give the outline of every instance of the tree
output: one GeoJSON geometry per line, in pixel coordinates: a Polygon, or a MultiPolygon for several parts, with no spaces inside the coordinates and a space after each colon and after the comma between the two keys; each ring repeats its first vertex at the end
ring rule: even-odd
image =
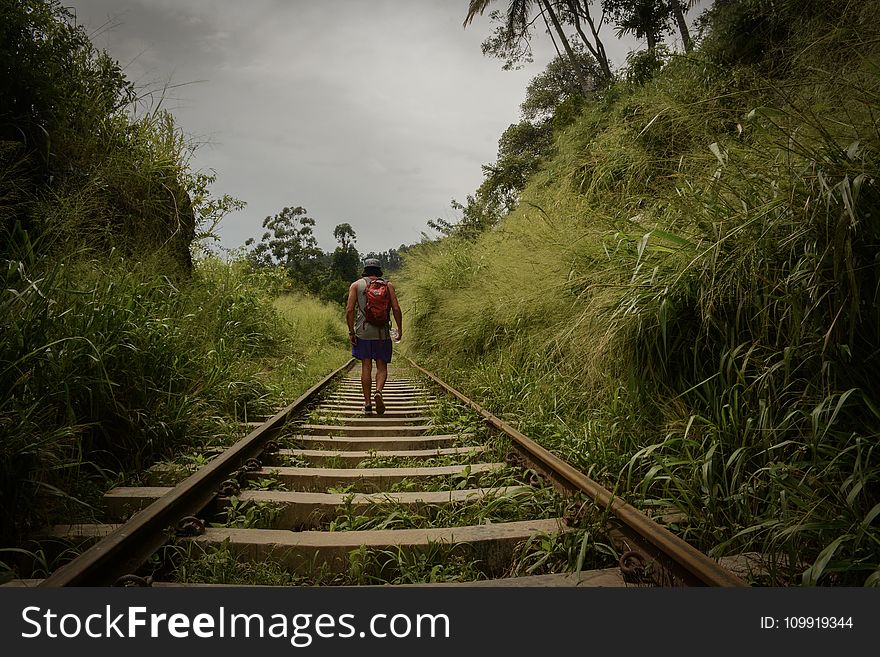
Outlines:
{"type": "MultiPolygon", "coordinates": [[[[527,86],[525,99],[520,107],[524,120],[540,123],[552,118],[557,108],[569,98],[580,95],[580,87],[575,73],[568,58],[560,56],[552,59],[543,72],[532,79],[527,86]]],[[[603,74],[594,57],[589,53],[580,50],[576,55],[580,69],[586,72],[593,90],[600,85],[603,74]]],[[[502,140],[506,139],[502,134],[502,140]]]]}
{"type": "Polygon", "coordinates": [[[339,241],[340,246],[336,248],[331,259],[330,274],[331,279],[349,282],[358,277],[359,269],[359,255],[353,244],[356,238],[355,232],[349,223],[344,223],[336,226],[334,230],[334,237],[339,241]]]}
{"type": "Polygon", "coordinates": [[[221,239],[215,232],[221,221],[232,212],[241,210],[246,206],[246,202],[226,194],[218,198],[212,195],[208,187],[216,181],[216,173],[196,172],[190,176],[187,182],[186,190],[191,199],[196,219],[194,249],[208,250],[204,243],[208,240],[217,242],[221,239]]]}
{"type": "MultiPolygon", "coordinates": [[[[320,260],[322,252],[318,247],[313,232],[315,220],[307,216],[307,210],[302,207],[291,208],[286,206],[278,214],[265,218],[262,225],[266,230],[261,240],[248,254],[248,258],[255,267],[268,267],[280,265],[286,268],[290,276],[308,287],[314,287],[319,283],[321,265],[320,260]]],[[[246,247],[254,244],[255,240],[251,238],[245,242],[246,247]]]]}
{"type": "Polygon", "coordinates": [[[670,5],[672,13],[682,38],[683,45],[685,52],[689,52],[693,49],[693,44],[684,14],[695,5],[698,0],[671,0],[670,5]]]}
{"type": "Polygon", "coordinates": [[[528,179],[537,170],[541,157],[550,149],[552,142],[552,130],[550,119],[537,124],[526,121],[510,125],[499,139],[498,156],[495,164],[482,166],[485,177],[483,182],[477,190],[475,197],[468,197],[468,206],[458,206],[454,203],[453,208],[462,211],[464,216],[474,220],[474,227],[487,228],[496,223],[502,214],[512,211],[518,202],[520,194],[528,179]]]}
{"type": "Polygon", "coordinates": [[[402,243],[397,249],[391,248],[387,251],[379,252],[369,252],[363,257],[366,259],[374,258],[379,260],[382,265],[383,273],[387,273],[396,271],[400,269],[403,263],[402,254],[406,252],[410,247],[402,243]]]}
{"type": "Polygon", "coordinates": [[[662,39],[662,34],[667,31],[672,14],[671,3],[678,0],[602,0],[602,8],[616,24],[619,34],[632,33],[638,38],[646,38],[648,51],[654,51],[657,45],[662,39]]]}
{"type": "MultiPolygon", "coordinates": [[[[496,33],[496,44],[506,56],[510,54],[510,48],[524,40],[527,42],[532,23],[531,14],[536,3],[542,16],[553,24],[553,28],[570,60],[582,90],[585,95],[589,93],[591,89],[584,72],[580,70],[574,51],[562,27],[557,14],[549,0],[509,0],[505,24],[503,29],[500,33],[496,33]]],[[[493,0],[470,0],[467,14],[463,24],[466,28],[473,21],[477,14],[481,15],[493,0]]],[[[488,52],[484,45],[484,53],[488,52]]]]}
{"type": "Polygon", "coordinates": [[[502,216],[502,209],[498,197],[492,194],[492,190],[484,181],[480,186],[475,194],[468,194],[464,204],[452,199],[450,205],[453,211],[460,213],[460,220],[454,223],[442,218],[427,221],[428,226],[444,235],[455,235],[468,240],[474,240],[482,233],[495,226],[502,216]]]}
{"type": "Polygon", "coordinates": [[[609,61],[603,44],[599,36],[599,31],[604,20],[604,13],[598,23],[594,20],[590,11],[590,0],[566,0],[565,6],[569,10],[565,15],[566,19],[573,24],[584,45],[595,59],[601,69],[603,81],[607,82],[611,80],[612,74],[609,61]],[[586,21],[591,30],[592,40],[585,34],[582,27],[582,20],[586,21]]]}
{"type": "Polygon", "coordinates": [[[333,234],[335,239],[340,242],[340,245],[343,250],[347,250],[349,245],[355,241],[356,237],[355,232],[349,223],[343,223],[336,226],[333,234]]]}

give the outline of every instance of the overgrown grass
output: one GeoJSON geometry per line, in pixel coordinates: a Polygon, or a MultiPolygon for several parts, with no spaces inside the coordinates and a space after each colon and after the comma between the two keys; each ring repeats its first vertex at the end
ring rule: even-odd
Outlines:
{"type": "Polygon", "coordinates": [[[436,527],[458,527],[490,523],[562,517],[568,502],[551,488],[527,488],[522,490],[502,492],[491,492],[464,502],[436,505],[427,504],[403,505],[391,501],[372,504],[366,514],[348,498],[343,506],[338,508],[335,517],[328,521],[326,528],[330,531],[353,531],[391,529],[416,529],[436,527]]]}
{"type": "Polygon", "coordinates": [[[89,516],[89,506],[101,494],[101,481],[115,481],[120,470],[136,474],[150,463],[192,447],[196,456],[206,444],[227,444],[240,430],[235,424],[255,415],[273,413],[345,359],[343,327],[330,324],[333,312],[310,300],[288,301],[281,314],[274,309],[272,293],[260,276],[248,274],[244,267],[208,259],[198,262],[193,281],[181,284],[153,274],[149,263],[71,259],[43,267],[19,260],[5,265],[2,319],[0,423],[3,433],[0,473],[3,538],[6,542],[56,517],[89,516]]]}
{"type": "Polygon", "coordinates": [[[865,19],[880,3],[845,3],[832,11],[822,3],[740,3],[767,24],[779,26],[767,51],[747,60],[722,58],[742,47],[736,29],[749,21],[719,9],[731,34],[712,35],[705,50],[675,60],[644,86],[619,84],[585,107],[579,119],[556,137],[555,152],[531,179],[518,206],[497,228],[472,241],[449,239],[419,247],[408,256],[398,287],[411,324],[411,348],[420,360],[580,468],[633,501],[661,502],[684,509],[691,519],[684,537],[716,555],[760,550],[782,567],[779,583],[868,584],[880,583],[880,453],[880,270],[878,266],[880,185],[880,54],[876,23],[865,19]]]}
{"type": "Polygon", "coordinates": [[[513,548],[509,560],[498,561],[465,544],[432,543],[422,550],[357,548],[348,554],[348,565],[343,572],[334,572],[325,564],[314,563],[308,575],[292,573],[284,565],[269,558],[258,562],[239,561],[227,544],[205,549],[190,544],[169,547],[153,566],[156,571],[167,570],[167,559],[172,565],[167,577],[173,581],[199,583],[290,586],[297,585],[328,586],[470,582],[507,576],[523,576],[573,572],[614,566],[618,556],[603,533],[600,520],[595,518],[557,535],[539,534],[513,548]]]}
{"type": "Polygon", "coordinates": [[[315,572],[307,576],[290,572],[284,565],[270,559],[258,562],[248,562],[237,559],[228,546],[221,546],[207,550],[192,546],[180,548],[173,561],[175,565],[171,572],[172,581],[195,583],[289,586],[299,585],[318,586],[335,586],[463,582],[486,579],[487,575],[481,560],[472,557],[459,546],[432,543],[425,551],[412,552],[390,549],[384,550],[361,548],[349,553],[349,567],[344,573],[334,573],[325,567],[315,566],[315,572]]]}
{"type": "Polygon", "coordinates": [[[274,306],[289,327],[289,342],[277,366],[273,369],[278,375],[269,379],[273,385],[280,386],[284,397],[292,401],[325,375],[344,364],[350,357],[347,333],[343,314],[337,305],[325,303],[309,296],[288,294],[275,299],[274,306]]]}
{"type": "Polygon", "coordinates": [[[345,359],[347,342],[341,314],[307,298],[286,298],[274,304],[280,273],[274,270],[251,273],[243,262],[225,263],[208,256],[193,265],[192,254],[223,216],[243,205],[231,197],[212,198],[208,188],[214,176],[191,170],[192,145],[157,99],[139,95],[114,58],[96,50],[73,14],[52,0],[3,4],[0,45],[5,61],[0,80],[0,111],[4,124],[0,141],[0,475],[0,546],[13,545],[48,522],[93,519],[102,490],[110,483],[136,480],[148,464],[188,452],[193,466],[203,463],[205,445],[229,444],[240,432],[238,422],[276,411],[345,359]]]}

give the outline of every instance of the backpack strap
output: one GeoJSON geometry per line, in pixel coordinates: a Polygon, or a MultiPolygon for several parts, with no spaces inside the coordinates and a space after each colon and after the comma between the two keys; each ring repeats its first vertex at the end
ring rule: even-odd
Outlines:
{"type": "Polygon", "coordinates": [[[364,276],[358,282],[358,289],[359,293],[358,298],[358,307],[362,313],[365,311],[366,299],[366,293],[370,282],[368,277],[364,276]],[[364,301],[364,306],[361,306],[360,301],[360,296],[363,295],[364,301]],[[362,288],[359,286],[360,282],[365,282],[362,288]]]}

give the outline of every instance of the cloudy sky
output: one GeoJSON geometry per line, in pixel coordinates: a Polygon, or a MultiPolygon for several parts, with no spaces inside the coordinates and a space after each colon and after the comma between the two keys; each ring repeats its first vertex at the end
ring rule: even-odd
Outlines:
{"type": "MultiPolygon", "coordinates": [[[[545,33],[535,35],[535,62],[519,71],[502,71],[500,61],[482,56],[479,46],[492,30],[488,16],[480,17],[465,30],[462,26],[468,0],[66,0],[97,46],[108,50],[142,90],[165,90],[163,106],[173,112],[183,130],[199,145],[192,161],[195,169],[216,171],[215,194],[230,194],[247,202],[246,210],[227,216],[219,230],[223,247],[234,248],[262,235],[261,220],[287,206],[304,206],[317,223],[316,232],[321,248],[333,250],[333,226],[346,221],[354,227],[360,252],[379,251],[418,241],[430,218],[458,219],[449,206],[451,198],[462,200],[482,182],[481,165],[494,161],[501,132],[517,119],[527,82],[541,71],[556,51],[545,33]]],[[[607,25],[603,31],[610,58],[619,65],[634,42],[619,42],[607,25]]]]}

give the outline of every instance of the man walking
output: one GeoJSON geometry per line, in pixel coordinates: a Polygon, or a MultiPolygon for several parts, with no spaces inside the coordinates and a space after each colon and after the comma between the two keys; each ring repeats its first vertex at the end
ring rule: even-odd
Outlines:
{"type": "Polygon", "coordinates": [[[381,395],[387,379],[387,366],[392,360],[392,341],[390,318],[392,311],[397,328],[396,342],[402,338],[402,314],[393,285],[382,278],[381,263],[376,259],[368,259],[364,261],[363,277],[351,284],[347,301],[346,316],[353,356],[361,361],[361,378],[364,400],[364,413],[371,414],[374,402],[376,411],[381,416],[386,409],[381,395]],[[372,362],[376,361],[376,392],[372,397],[372,362]]]}

